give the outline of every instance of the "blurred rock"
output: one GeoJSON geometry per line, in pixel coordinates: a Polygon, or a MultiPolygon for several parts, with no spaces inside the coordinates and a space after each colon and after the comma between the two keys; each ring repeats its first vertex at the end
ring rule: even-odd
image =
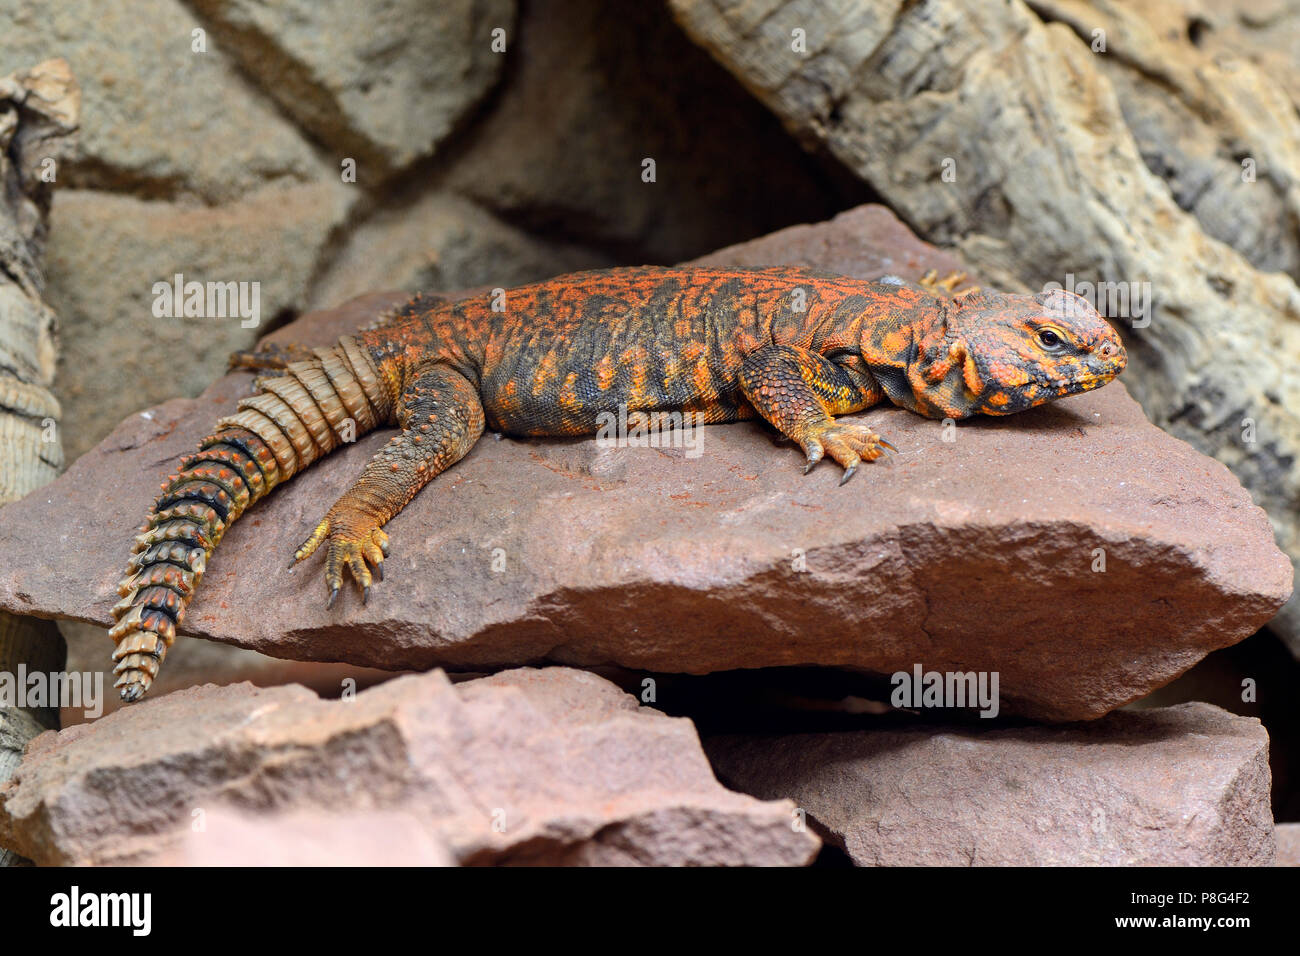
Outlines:
{"type": "Polygon", "coordinates": [[[464,146],[450,161],[445,184],[532,231],[616,249],[629,261],[673,262],[793,223],[825,219],[849,201],[863,201],[867,190],[804,153],[773,118],[669,21],[658,3],[607,4],[597,0],[534,0],[522,5],[520,25],[509,51],[510,69],[493,106],[466,132],[464,146]],[[654,182],[642,180],[645,159],[654,160],[654,182]]]}
{"type": "Polygon", "coordinates": [[[74,152],[80,112],[81,92],[65,60],[54,58],[0,77],[0,504],[12,501],[53,478],[62,468],[64,457],[57,424],[62,412],[51,390],[58,355],[57,316],[43,299],[46,283],[44,258],[48,239],[48,216],[54,184],[43,173],[74,152]]]}
{"type": "Polygon", "coordinates": [[[358,182],[370,183],[433,153],[436,146],[454,130],[497,79],[509,54],[492,50],[494,30],[503,30],[509,51],[514,38],[514,0],[386,0],[361,4],[306,0],[197,0],[192,4],[226,50],[286,112],[336,155],[336,162],[348,156],[358,161],[358,182]]]}
{"type": "Polygon", "coordinates": [[[173,198],[187,193],[212,203],[230,201],[274,182],[287,187],[338,174],[317,158],[311,145],[243,78],[222,46],[210,36],[202,38],[207,52],[196,52],[194,31],[204,27],[179,0],[11,0],[0,7],[0,73],[56,55],[66,58],[84,94],[79,157],[58,172],[59,183],[76,187],[125,189],[142,198],[173,198]]]}
{"type": "MultiPolygon", "coordinates": [[[[1262,13],[1261,4],[1236,4],[1222,0],[1151,0],[1138,6],[1104,0],[1029,0],[1029,5],[1045,19],[1066,23],[1088,44],[1096,30],[1104,30],[1108,47],[1095,61],[1112,84],[1128,128],[1148,168],[1167,183],[1177,205],[1193,214],[1207,235],[1233,246],[1260,272],[1285,271],[1300,279],[1300,191],[1294,177],[1300,170],[1300,99],[1286,88],[1300,77],[1293,46],[1289,64],[1254,48],[1253,39],[1277,32],[1253,30],[1241,17],[1250,8],[1262,13]]],[[[1293,39],[1300,42],[1300,28],[1292,28],[1293,39]]],[[[1292,4],[1293,16],[1300,11],[1300,4],[1292,4]]]]}
{"type": "MultiPolygon", "coordinates": [[[[1260,254],[1284,221],[1294,240],[1300,167],[1300,115],[1265,69],[1230,69],[1187,41],[1169,67],[1139,28],[1143,14],[1113,4],[1077,18],[1087,43],[1065,22],[1046,22],[1025,4],[950,0],[924,4],[866,2],[734,4],[714,0],[669,0],[677,21],[804,141],[827,150],[860,176],[926,239],[952,246],[996,287],[1113,283],[1096,304],[1121,321],[1131,355],[1125,381],[1156,424],[1227,464],[1271,516],[1280,545],[1300,563],[1300,382],[1293,357],[1300,353],[1300,290],[1288,275],[1261,272],[1245,256],[1260,254]],[[1206,198],[1206,218],[1237,220],[1231,232],[1241,252],[1213,238],[1217,232],[1180,207],[1167,182],[1150,169],[1126,119],[1125,99],[1108,77],[1123,51],[1131,51],[1123,67],[1151,77],[1164,97],[1179,100],[1152,119],[1134,119],[1149,144],[1176,133],[1191,157],[1230,145],[1259,159],[1259,181],[1246,200],[1234,186],[1215,185],[1206,198]],[[1128,25],[1107,35],[1121,53],[1091,53],[1092,29],[1114,22],[1128,25]],[[1186,110],[1210,114],[1214,130],[1180,131],[1186,110]],[[806,53],[791,41],[801,30],[806,53]],[[1151,300],[1137,307],[1132,292],[1151,300]]],[[[1300,654],[1300,601],[1294,600],[1274,622],[1300,654]]],[[[1177,163],[1196,182],[1224,166],[1215,158],[1204,168],[1177,163]]],[[[1184,204],[1196,208],[1191,181],[1171,185],[1184,204]]],[[[1048,15],[1059,4],[1034,4],[1048,15]]]]}
{"type": "Polygon", "coordinates": [[[1285,89],[1293,102],[1300,103],[1300,64],[1294,52],[1300,47],[1300,0],[1225,0],[1213,4],[1205,0],[1187,0],[1196,14],[1187,24],[1189,39],[1213,56],[1224,54],[1248,60],[1285,89]]]}
{"type": "Polygon", "coordinates": [[[106,192],[71,190],[59,192],[54,203],[48,259],[49,301],[60,316],[62,350],[55,389],[64,411],[62,426],[65,449],[70,459],[83,453],[126,416],[179,394],[194,395],[224,372],[230,352],[252,345],[281,314],[302,308],[311,278],[331,231],[342,223],[354,194],[339,183],[270,187],[217,208],[146,200],[106,192]],[[155,282],[173,283],[178,272],[186,281],[258,283],[259,326],[246,328],[240,315],[228,306],[229,317],[160,318],[154,314],[155,282]]]}
{"type": "Polygon", "coordinates": [[[313,308],[329,308],[376,289],[441,290],[478,286],[509,287],[567,272],[613,265],[611,258],[573,245],[539,240],[504,223],[467,200],[437,189],[372,217],[351,231],[311,294],[313,308]]]}
{"type": "Polygon", "coordinates": [[[1115,713],[1093,723],[1064,727],[915,726],[910,728],[764,737],[719,737],[706,740],[706,748],[721,781],[765,799],[790,798],[805,812],[811,824],[860,866],[960,866],[1125,865],[1200,866],[1269,865],[1274,857],[1273,823],[1269,806],[1268,736],[1257,720],[1237,717],[1208,704],[1184,704],[1170,709],[1115,713]]]}
{"type": "Polygon", "coordinates": [[[820,841],[793,826],[793,807],[786,801],[763,803],[718,786],[690,722],[646,709],[606,680],[579,671],[519,669],[453,686],[441,671],[394,680],[359,694],[351,701],[322,702],[304,688],[203,687],[181,691],[33,741],[14,779],[0,789],[0,839],[40,864],[151,862],[176,852],[217,863],[219,851],[208,844],[221,830],[194,836],[192,825],[213,807],[233,806],[248,814],[301,812],[294,836],[286,833],[269,852],[307,862],[316,855],[311,846],[331,825],[319,818],[321,808],[348,814],[384,809],[418,816],[461,864],[632,865],[803,865],[812,858],[820,841]]]}

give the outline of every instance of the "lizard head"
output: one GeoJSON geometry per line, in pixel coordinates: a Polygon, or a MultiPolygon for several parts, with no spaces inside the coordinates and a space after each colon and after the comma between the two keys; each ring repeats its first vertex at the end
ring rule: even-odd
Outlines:
{"type": "Polygon", "coordinates": [[[1057,290],[1030,296],[978,291],[949,301],[943,320],[920,344],[917,366],[908,375],[919,398],[927,399],[938,410],[959,417],[973,414],[1006,415],[1107,384],[1124,369],[1128,357],[1117,333],[1088,301],[1075,294],[1057,290]]]}

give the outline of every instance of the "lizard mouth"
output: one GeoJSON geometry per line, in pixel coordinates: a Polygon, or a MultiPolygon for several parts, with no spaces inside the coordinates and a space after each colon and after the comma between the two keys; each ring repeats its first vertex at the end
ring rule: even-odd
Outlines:
{"type": "Polygon", "coordinates": [[[1086,374],[1066,381],[1062,383],[1063,387],[1075,391],[1086,391],[1099,387],[1112,381],[1118,374],[1118,370],[1086,374]]]}

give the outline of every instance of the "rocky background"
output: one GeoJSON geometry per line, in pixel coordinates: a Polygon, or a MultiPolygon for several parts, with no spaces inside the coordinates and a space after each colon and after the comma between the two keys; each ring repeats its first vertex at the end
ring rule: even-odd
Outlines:
{"type": "Polygon", "coordinates": [[[0,0],[0,76],[63,56],[82,90],[78,151],[57,164],[42,293],[59,320],[58,435],[71,467],[56,483],[0,511],[0,611],[60,620],[72,670],[102,670],[110,646],[102,633],[126,542],[167,466],[249,387],[247,374],[224,375],[227,355],[264,337],[317,344],[365,321],[399,291],[505,286],[580,268],[632,263],[806,264],[868,278],[962,269],[994,287],[1036,291],[1048,283],[1139,283],[1150,303],[1103,302],[1133,356],[1121,384],[1007,421],[965,424],[948,444],[933,424],[892,408],[867,413],[911,456],[859,474],[846,512],[827,473],[804,477],[755,427],[711,428],[707,454],[489,440],[393,522],[413,579],[367,607],[324,615],[312,580],[280,574],[286,545],[353,474],[375,436],[283,489],[226,537],[186,625],[200,640],[179,640],[148,703],[93,723],[69,708],[63,733],[42,735],[0,797],[0,842],[39,862],[750,863],[1266,863],[1300,856],[1300,606],[1290,594],[1300,536],[1300,2],[785,2],[533,0],[286,0],[0,0]],[[1004,709],[996,721],[889,712],[880,676],[912,666],[1001,670],[1004,709]],[[153,284],[184,279],[260,282],[262,320],[156,318],[153,284]],[[492,577],[479,556],[497,546],[512,556],[512,575],[492,577]],[[140,793],[168,794],[140,814],[140,793]]]}

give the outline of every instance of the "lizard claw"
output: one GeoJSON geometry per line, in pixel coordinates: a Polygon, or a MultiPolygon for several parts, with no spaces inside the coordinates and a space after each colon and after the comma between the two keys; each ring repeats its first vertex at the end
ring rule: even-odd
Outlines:
{"type": "Polygon", "coordinates": [[[856,472],[857,468],[855,464],[846,469],[839,483],[840,487],[848,482],[856,472]]]}
{"type": "Polygon", "coordinates": [[[326,560],[325,574],[328,591],[327,610],[333,607],[342,588],[346,572],[350,574],[361,589],[363,605],[368,602],[372,583],[371,564],[377,579],[383,581],[383,562],[388,550],[388,536],[373,524],[373,518],[344,514],[325,518],[294,554],[294,564],[312,554],[322,542],[327,542],[325,550],[326,560]]]}
{"type": "Polygon", "coordinates": [[[812,437],[805,446],[805,451],[807,458],[803,473],[806,475],[823,459],[825,453],[825,449],[821,443],[812,437]]]}

